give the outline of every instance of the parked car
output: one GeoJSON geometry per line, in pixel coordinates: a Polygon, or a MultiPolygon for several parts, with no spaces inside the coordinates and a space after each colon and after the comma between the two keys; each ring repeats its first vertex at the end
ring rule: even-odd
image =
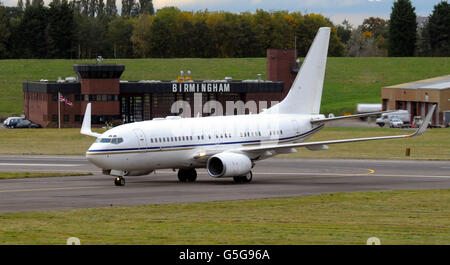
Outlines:
{"type": "Polygon", "coordinates": [[[14,126],[20,121],[24,119],[25,118],[19,117],[11,117],[7,118],[4,122],[4,126],[7,128],[10,128],[14,126]]]}
{"type": "Polygon", "coordinates": [[[22,120],[16,124],[15,125],[13,128],[41,128],[41,125],[34,123],[28,120],[24,120],[24,119],[22,120]]]}
{"type": "Polygon", "coordinates": [[[402,120],[399,118],[395,116],[393,117],[389,120],[389,124],[390,128],[399,128],[403,127],[404,124],[402,120]]]}

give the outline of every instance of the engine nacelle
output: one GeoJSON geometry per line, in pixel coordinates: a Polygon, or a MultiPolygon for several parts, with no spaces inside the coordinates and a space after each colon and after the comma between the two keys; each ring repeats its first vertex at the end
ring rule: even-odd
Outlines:
{"type": "Polygon", "coordinates": [[[242,176],[246,174],[250,171],[252,167],[252,163],[250,159],[246,156],[242,154],[227,152],[223,152],[225,153],[220,153],[213,156],[208,159],[207,164],[207,170],[210,176],[215,178],[230,177],[242,176]]]}

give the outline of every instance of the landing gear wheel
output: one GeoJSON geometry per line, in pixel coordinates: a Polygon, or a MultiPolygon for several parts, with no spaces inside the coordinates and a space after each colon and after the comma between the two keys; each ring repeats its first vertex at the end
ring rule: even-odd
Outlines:
{"type": "Polygon", "coordinates": [[[197,173],[195,169],[191,168],[193,169],[179,169],[178,174],[178,179],[182,182],[195,182],[197,177],[197,173]]]}
{"type": "Polygon", "coordinates": [[[252,173],[250,170],[250,172],[243,176],[233,177],[233,180],[237,183],[248,183],[252,181],[252,173]]]}
{"type": "Polygon", "coordinates": [[[125,179],[122,177],[116,177],[114,181],[114,184],[117,186],[125,186],[125,179]]]}

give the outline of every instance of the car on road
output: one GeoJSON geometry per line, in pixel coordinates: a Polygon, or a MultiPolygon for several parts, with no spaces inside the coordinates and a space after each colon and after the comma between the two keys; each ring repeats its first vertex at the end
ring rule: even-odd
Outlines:
{"type": "Polygon", "coordinates": [[[20,121],[12,127],[15,128],[41,128],[41,125],[34,123],[28,120],[22,120],[20,121]]]}
{"type": "Polygon", "coordinates": [[[10,117],[8,118],[4,121],[4,127],[9,128],[10,128],[14,126],[19,122],[25,118],[19,117],[10,117]]]}
{"type": "Polygon", "coordinates": [[[389,127],[392,128],[399,128],[403,127],[404,124],[402,120],[397,117],[392,117],[389,121],[389,127]]]}

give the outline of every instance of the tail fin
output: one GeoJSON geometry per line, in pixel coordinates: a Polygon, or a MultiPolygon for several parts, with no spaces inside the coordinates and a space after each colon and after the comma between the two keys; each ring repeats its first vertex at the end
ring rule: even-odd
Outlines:
{"type": "Polygon", "coordinates": [[[278,104],[268,109],[263,113],[296,114],[318,114],[320,110],[321,99],[324,79],[327,55],[330,35],[330,27],[322,27],[319,30],[314,40],[289,92],[285,99],[278,104]]]}

